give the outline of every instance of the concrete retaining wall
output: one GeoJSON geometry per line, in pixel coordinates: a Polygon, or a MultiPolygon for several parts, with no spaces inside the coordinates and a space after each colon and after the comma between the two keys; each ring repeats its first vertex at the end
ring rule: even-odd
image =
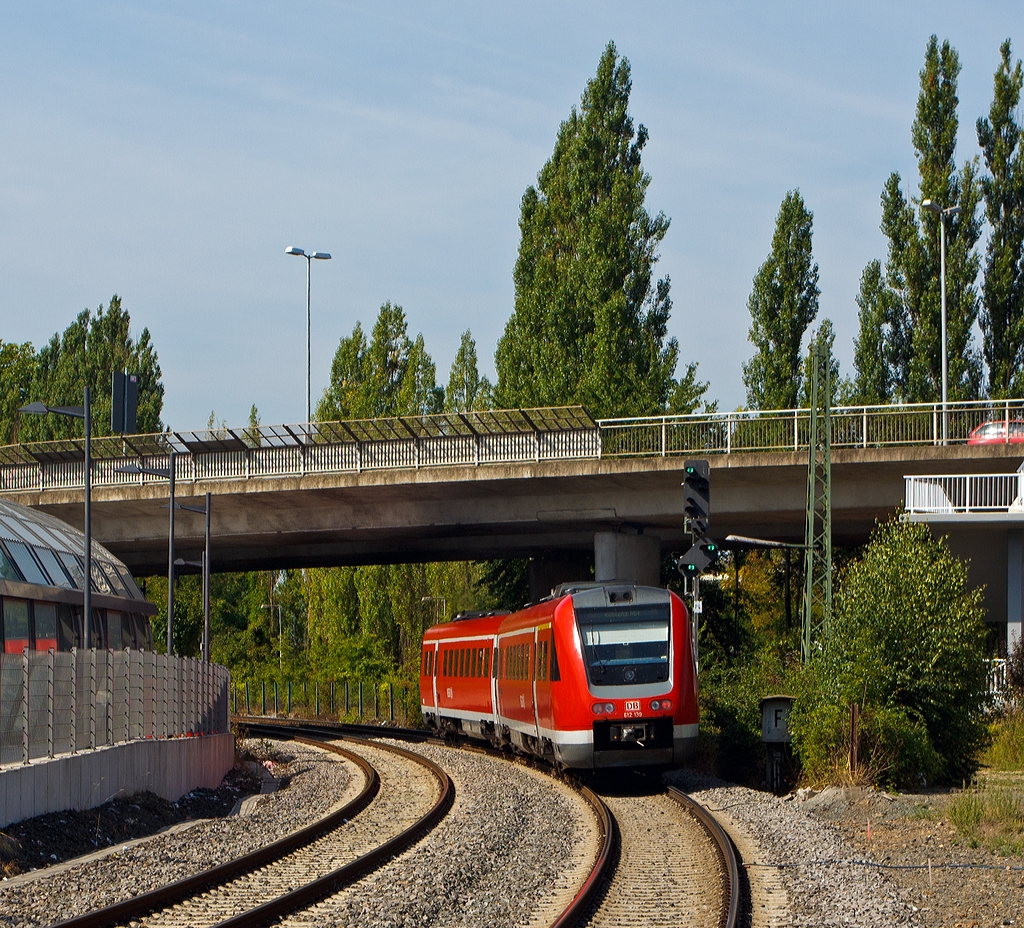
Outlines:
{"type": "Polygon", "coordinates": [[[10,765],[0,769],[0,827],[42,814],[70,809],[82,810],[98,806],[118,795],[126,796],[148,790],[172,802],[197,787],[216,788],[234,763],[234,735],[226,733],[199,737],[135,741],[16,766],[10,765]]]}

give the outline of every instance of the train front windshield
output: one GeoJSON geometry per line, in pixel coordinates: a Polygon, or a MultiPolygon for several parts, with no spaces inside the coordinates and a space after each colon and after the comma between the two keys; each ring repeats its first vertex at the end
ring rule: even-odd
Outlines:
{"type": "Polygon", "coordinates": [[[671,611],[670,603],[575,609],[590,683],[596,685],[627,685],[668,681],[669,671],[669,634],[671,611]]]}

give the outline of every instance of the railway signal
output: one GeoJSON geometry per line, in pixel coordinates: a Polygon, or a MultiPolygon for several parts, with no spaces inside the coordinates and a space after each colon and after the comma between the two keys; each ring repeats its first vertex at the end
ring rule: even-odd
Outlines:
{"type": "Polygon", "coordinates": [[[684,510],[688,523],[688,530],[696,539],[706,534],[710,518],[710,470],[708,462],[704,460],[689,460],[684,463],[684,510]]]}
{"type": "Polygon", "coordinates": [[[719,549],[717,543],[706,537],[698,538],[687,552],[676,559],[676,567],[684,577],[696,577],[716,560],[719,555],[719,549]]]}

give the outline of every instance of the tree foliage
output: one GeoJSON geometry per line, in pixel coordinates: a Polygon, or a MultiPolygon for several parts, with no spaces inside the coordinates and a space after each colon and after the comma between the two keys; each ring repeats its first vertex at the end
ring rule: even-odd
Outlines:
{"type": "Polygon", "coordinates": [[[493,406],[492,387],[488,379],[480,375],[478,368],[476,345],[468,329],[462,335],[459,348],[451,367],[447,389],[445,391],[445,410],[451,412],[463,412],[490,408],[493,406]]]}
{"type": "Polygon", "coordinates": [[[980,180],[986,215],[991,231],[987,245],[980,322],[984,337],[984,352],[989,374],[989,395],[995,398],[1017,397],[1024,388],[1024,145],[1017,117],[1024,77],[1021,61],[1013,62],[1008,38],[1000,48],[1001,61],[994,78],[994,94],[988,117],[977,120],[977,135],[987,172],[980,180]]]}
{"type": "Polygon", "coordinates": [[[958,127],[957,104],[958,55],[946,40],[941,47],[933,34],[927,46],[912,137],[919,168],[919,198],[912,202],[903,195],[899,173],[891,174],[882,191],[882,230],[888,241],[885,283],[890,293],[886,359],[890,367],[892,399],[928,402],[937,400],[941,391],[941,302],[939,217],[919,204],[929,199],[943,208],[959,207],[959,213],[946,218],[947,343],[950,399],[976,399],[981,390],[981,359],[973,343],[972,329],[978,315],[978,297],[974,283],[980,264],[975,247],[981,232],[978,211],[980,196],[976,159],[957,169],[954,158],[958,127]]]}
{"type": "Polygon", "coordinates": [[[371,418],[436,413],[443,407],[443,389],[437,386],[435,365],[426,350],[422,334],[411,340],[408,335],[408,326],[403,308],[388,301],[382,304],[368,343],[359,322],[350,336],[343,337],[333,359],[329,384],[317,407],[317,418],[321,421],[354,418],[371,418]]]}
{"type": "Polygon", "coordinates": [[[968,589],[966,564],[952,556],[944,540],[934,538],[927,525],[894,519],[877,527],[862,557],[844,569],[836,596],[831,630],[823,653],[812,661],[791,725],[797,748],[812,776],[823,774],[822,765],[841,763],[849,744],[843,738],[850,704],[858,703],[867,715],[868,763],[878,780],[918,786],[922,777],[957,783],[973,774],[986,731],[983,716],[986,694],[984,647],[986,633],[981,589],[968,589]]]}
{"type": "MultiPolygon", "coordinates": [[[[29,390],[29,400],[42,402],[52,406],[82,406],[85,384],[90,385],[93,435],[110,435],[111,376],[116,370],[139,374],[137,429],[139,433],[152,433],[162,430],[161,415],[164,391],[156,351],[151,341],[148,329],[144,328],[137,339],[131,338],[129,313],[123,307],[116,293],[105,308],[102,304],[94,314],[85,309],[63,333],[55,334],[38,353],[29,390]]],[[[18,425],[18,436],[21,441],[45,440],[82,436],[82,421],[54,415],[38,416],[23,416],[18,425]]]]}
{"type": "Polygon", "coordinates": [[[859,334],[855,340],[854,373],[850,401],[856,404],[876,405],[889,402],[893,396],[893,367],[890,356],[889,327],[891,316],[891,295],[885,283],[881,262],[876,259],[871,261],[863,271],[856,301],[858,306],[859,334]]]}
{"type": "Polygon", "coordinates": [[[788,409],[796,407],[802,383],[801,345],[805,332],[818,312],[818,268],[812,257],[812,231],[813,215],[806,207],[799,191],[793,190],[786,195],[779,210],[770,254],[755,276],[748,306],[751,317],[749,339],[755,348],[755,355],[743,366],[743,380],[746,388],[748,406],[755,409],[788,409]]]}
{"type": "Polygon", "coordinates": [[[18,410],[28,402],[36,361],[35,351],[31,343],[12,343],[0,341],[0,444],[10,444],[18,442],[20,418],[18,410]]]}
{"type": "Polygon", "coordinates": [[[682,392],[673,377],[679,354],[677,340],[666,338],[671,305],[669,278],[652,282],[658,247],[670,224],[664,214],[650,215],[644,202],[650,179],[640,160],[649,135],[643,125],[635,128],[628,110],[631,82],[629,64],[609,42],[579,104],[560,127],[552,156],[522,198],[520,221],[521,240],[514,272],[515,308],[496,349],[497,404],[505,407],[583,404],[596,416],[645,415],[664,410],[673,398],[677,407],[695,407],[708,386],[695,381],[696,366],[689,367],[682,392]]]}

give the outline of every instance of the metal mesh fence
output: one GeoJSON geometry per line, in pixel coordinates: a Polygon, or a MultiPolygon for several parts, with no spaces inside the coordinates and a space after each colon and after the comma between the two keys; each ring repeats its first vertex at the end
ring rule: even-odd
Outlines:
{"type": "Polygon", "coordinates": [[[187,658],[173,658],[147,651],[92,650],[27,652],[19,654],[0,654],[0,766],[135,740],[221,733],[229,731],[229,675],[226,668],[187,658]]]}
{"type": "Polygon", "coordinates": [[[352,722],[393,723],[405,726],[417,724],[421,721],[419,688],[402,683],[370,682],[351,680],[327,681],[258,679],[241,682],[233,681],[230,694],[231,710],[238,715],[267,716],[284,716],[300,718],[320,718],[352,722]]]}

